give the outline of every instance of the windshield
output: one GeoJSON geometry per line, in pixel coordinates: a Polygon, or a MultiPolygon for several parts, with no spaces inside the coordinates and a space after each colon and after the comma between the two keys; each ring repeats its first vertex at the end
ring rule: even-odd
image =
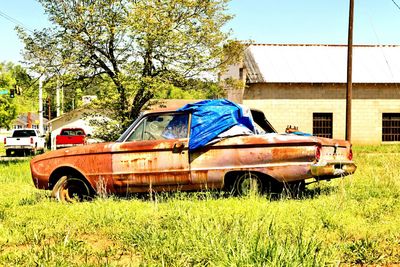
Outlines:
{"type": "Polygon", "coordinates": [[[143,113],[140,113],[138,117],[124,132],[116,141],[117,142],[123,142],[131,132],[132,130],[142,118],[143,117],[143,113]]]}
{"type": "Polygon", "coordinates": [[[188,124],[189,114],[156,114],[154,115],[149,115],[145,117],[126,140],[127,141],[131,141],[152,140],[175,139],[188,138],[188,124]]]}
{"type": "Polygon", "coordinates": [[[145,114],[147,115],[142,114],[135,121],[118,139],[116,142],[151,140],[173,139],[188,138],[189,117],[189,113],[175,112],[165,112],[167,113],[145,114]]]}
{"type": "Polygon", "coordinates": [[[19,131],[14,131],[13,135],[11,136],[14,137],[25,137],[36,136],[36,134],[34,130],[17,130],[19,131]]]}

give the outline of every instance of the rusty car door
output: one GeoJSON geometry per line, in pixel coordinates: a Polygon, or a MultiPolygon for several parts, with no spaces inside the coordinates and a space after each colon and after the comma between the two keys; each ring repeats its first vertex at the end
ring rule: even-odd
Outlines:
{"type": "Polygon", "coordinates": [[[150,114],[142,118],[127,137],[125,141],[116,145],[112,158],[115,190],[118,192],[145,192],[152,188],[160,190],[174,190],[186,184],[190,184],[190,177],[188,144],[189,114],[185,113],[160,113],[158,114],[150,114]]]}

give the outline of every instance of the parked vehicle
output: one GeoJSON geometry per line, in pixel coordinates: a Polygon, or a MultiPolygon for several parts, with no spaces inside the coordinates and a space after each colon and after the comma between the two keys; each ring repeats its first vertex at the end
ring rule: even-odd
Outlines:
{"type": "Polygon", "coordinates": [[[17,129],[13,131],[13,132],[11,137],[4,138],[4,145],[6,152],[6,156],[8,157],[13,155],[17,156],[18,155],[35,155],[39,152],[43,153],[45,150],[45,140],[44,135],[40,135],[39,131],[35,129],[17,129]]]}
{"type": "Polygon", "coordinates": [[[252,191],[259,193],[280,193],[285,186],[292,188],[304,186],[305,179],[323,180],[346,176],[355,172],[356,166],[353,161],[351,144],[347,141],[292,134],[278,134],[267,120],[261,111],[250,110],[226,100],[210,100],[184,106],[179,110],[145,112],[135,121],[115,143],[106,143],[89,145],[54,151],[36,157],[31,160],[31,171],[35,186],[40,189],[52,190],[52,195],[60,201],[81,200],[99,193],[125,194],[129,193],[155,191],[218,189],[228,190],[237,195],[245,195],[252,191]]]}
{"type": "Polygon", "coordinates": [[[87,144],[87,136],[83,128],[63,128],[60,132],[60,134],[56,136],[56,149],[75,146],[87,144]]]}

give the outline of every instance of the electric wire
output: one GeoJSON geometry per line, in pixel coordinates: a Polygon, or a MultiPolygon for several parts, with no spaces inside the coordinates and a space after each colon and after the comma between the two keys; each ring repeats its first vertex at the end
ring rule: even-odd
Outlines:
{"type": "MultiPolygon", "coordinates": [[[[394,74],[388,60],[386,56],[383,48],[381,44],[380,46],[380,49],[382,53],[385,60],[387,66],[392,77],[392,79],[394,83],[397,90],[399,90],[399,88],[398,84],[395,80],[394,74]]],[[[377,39],[380,44],[379,39],[379,38],[374,26],[371,19],[370,20],[371,25],[372,23],[372,28],[377,39]]],[[[400,8],[399,4],[396,3],[395,0],[391,0],[398,9],[400,10],[400,8]]]]}
{"type": "Polygon", "coordinates": [[[14,18],[8,15],[0,10],[0,16],[13,23],[19,26],[32,33],[34,33],[33,31],[26,26],[21,22],[14,18]]]}
{"type": "Polygon", "coordinates": [[[399,10],[400,10],[400,5],[398,4],[396,4],[398,3],[394,1],[396,0],[391,0],[399,10]]]}

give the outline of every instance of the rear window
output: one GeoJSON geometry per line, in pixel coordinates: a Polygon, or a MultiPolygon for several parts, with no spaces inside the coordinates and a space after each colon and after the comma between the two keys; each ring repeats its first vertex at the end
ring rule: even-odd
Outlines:
{"type": "Polygon", "coordinates": [[[67,130],[62,130],[61,135],[70,136],[80,135],[84,135],[84,131],[81,129],[65,129],[67,130]]]}
{"type": "Polygon", "coordinates": [[[12,137],[25,137],[36,136],[35,131],[33,130],[16,130],[18,131],[14,131],[12,137]]]}

